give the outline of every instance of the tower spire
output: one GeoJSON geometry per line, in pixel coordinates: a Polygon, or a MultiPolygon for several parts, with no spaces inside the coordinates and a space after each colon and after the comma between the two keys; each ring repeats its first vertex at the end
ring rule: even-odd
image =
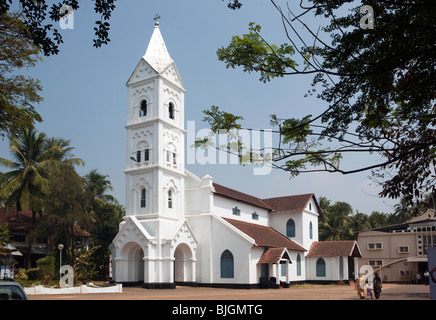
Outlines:
{"type": "Polygon", "coordinates": [[[149,43],[145,54],[143,58],[159,73],[160,73],[173,62],[169,54],[159,28],[159,23],[158,21],[161,17],[157,14],[153,19],[155,20],[155,27],[151,38],[149,43]]]}

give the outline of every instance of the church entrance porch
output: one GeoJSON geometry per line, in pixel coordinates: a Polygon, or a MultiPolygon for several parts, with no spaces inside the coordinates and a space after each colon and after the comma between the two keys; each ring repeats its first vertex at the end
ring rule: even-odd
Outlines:
{"type": "Polygon", "coordinates": [[[177,246],[174,252],[174,282],[178,285],[196,285],[195,276],[195,261],[191,250],[187,244],[182,243],[177,246]]]}
{"type": "Polygon", "coordinates": [[[261,265],[261,276],[259,280],[259,288],[279,288],[281,284],[284,288],[289,286],[289,264],[292,263],[288,250],[284,247],[277,248],[270,248],[266,249],[264,253],[257,263],[261,265]],[[281,283],[280,279],[283,275],[286,278],[285,282],[281,283]],[[273,277],[269,277],[270,273],[274,275],[273,277]]]}
{"type": "Polygon", "coordinates": [[[116,268],[118,281],[116,282],[121,282],[126,285],[141,285],[144,281],[144,252],[139,244],[132,242],[128,242],[123,248],[121,252],[121,256],[116,259],[116,268]]]}

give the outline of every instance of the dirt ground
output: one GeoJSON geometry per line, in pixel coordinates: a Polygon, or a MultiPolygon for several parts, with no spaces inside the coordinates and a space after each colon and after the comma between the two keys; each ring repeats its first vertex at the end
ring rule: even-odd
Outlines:
{"type": "MultiPolygon", "coordinates": [[[[144,289],[140,287],[124,287],[122,293],[82,294],[56,295],[30,295],[29,300],[236,300],[341,300],[359,300],[356,291],[353,286],[323,285],[312,285],[308,286],[291,286],[290,288],[272,289],[234,289],[191,287],[178,287],[175,289],[144,289]]],[[[429,286],[417,285],[384,284],[381,296],[381,300],[430,300],[430,291],[429,286]]]]}

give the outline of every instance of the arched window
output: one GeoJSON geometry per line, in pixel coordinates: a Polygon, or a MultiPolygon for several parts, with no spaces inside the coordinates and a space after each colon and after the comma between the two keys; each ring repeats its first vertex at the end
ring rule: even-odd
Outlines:
{"type": "Polygon", "coordinates": [[[318,260],[316,262],[316,276],[319,277],[325,277],[326,275],[326,266],[325,262],[323,258],[318,258],[318,260]]]}
{"type": "Polygon", "coordinates": [[[145,208],[146,206],[146,189],[144,188],[142,188],[140,194],[140,206],[141,208],[145,208]]]}
{"type": "Polygon", "coordinates": [[[221,255],[220,262],[220,266],[221,278],[234,278],[234,259],[232,254],[229,250],[225,250],[221,255]]]}
{"type": "Polygon", "coordinates": [[[170,208],[170,210],[173,206],[173,193],[171,189],[169,190],[168,191],[168,208],[170,208]]]}
{"type": "Polygon", "coordinates": [[[171,101],[169,104],[168,110],[168,114],[170,119],[174,119],[174,105],[171,101]]]}
{"type": "Polygon", "coordinates": [[[297,260],[297,276],[301,276],[301,261],[300,254],[298,254],[297,257],[296,262],[297,260]]]}
{"type": "Polygon", "coordinates": [[[167,165],[176,165],[177,163],[177,150],[174,144],[173,143],[169,143],[165,148],[164,153],[164,155],[167,165]]]}
{"type": "Polygon", "coordinates": [[[132,161],[134,159],[137,164],[141,164],[144,162],[149,161],[150,157],[150,149],[149,144],[145,141],[140,141],[136,146],[136,156],[135,158],[131,157],[132,161]]]}
{"type": "Polygon", "coordinates": [[[146,100],[142,100],[140,105],[140,109],[139,116],[141,117],[146,116],[147,112],[147,102],[146,100]]]}
{"type": "Polygon", "coordinates": [[[286,236],[289,237],[295,237],[295,221],[294,223],[293,219],[289,219],[286,224],[286,236]]]}
{"type": "Polygon", "coordinates": [[[312,239],[313,239],[313,227],[312,222],[310,222],[309,227],[309,238],[312,239]]]}

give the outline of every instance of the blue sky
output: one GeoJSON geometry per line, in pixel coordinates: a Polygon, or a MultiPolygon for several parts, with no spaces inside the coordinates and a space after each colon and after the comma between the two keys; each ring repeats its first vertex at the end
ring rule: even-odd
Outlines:
{"type": "MultiPolygon", "coordinates": [[[[242,9],[234,11],[227,8],[227,1],[213,0],[131,0],[119,1],[111,19],[110,44],[96,50],[92,45],[94,22],[97,18],[90,1],[81,2],[81,8],[74,14],[74,29],[61,30],[64,41],[60,48],[60,54],[46,58],[34,68],[28,71],[29,75],[42,80],[44,102],[35,107],[45,121],[36,127],[47,135],[71,140],[75,156],[85,160],[85,166],[77,169],[82,176],[93,169],[109,176],[114,188],[113,194],[124,204],[125,198],[125,132],[127,93],[125,84],[145,51],[154,28],[154,17],[157,13],[161,16],[160,29],[170,54],[175,62],[187,90],[185,97],[185,121],[195,121],[197,130],[206,127],[201,111],[217,104],[221,109],[244,116],[243,126],[264,129],[270,128],[268,114],[275,113],[282,117],[301,117],[307,114],[318,114],[325,106],[321,100],[303,97],[310,87],[312,77],[297,77],[279,78],[265,84],[259,81],[259,75],[245,73],[240,69],[226,69],[225,64],[217,60],[216,49],[228,45],[233,35],[240,35],[247,32],[249,22],[254,21],[262,26],[263,34],[272,42],[285,42],[279,14],[268,0],[246,0],[242,9]]],[[[263,176],[253,176],[253,168],[236,165],[205,165],[193,164],[185,167],[198,176],[211,175],[217,183],[263,198],[304,193],[314,193],[318,197],[323,196],[333,201],[344,201],[350,203],[354,209],[369,214],[374,210],[390,213],[396,201],[377,198],[379,190],[368,177],[370,172],[346,176],[338,174],[306,174],[292,179],[282,170],[273,170],[271,174],[263,176]]],[[[344,159],[343,166],[370,161],[360,155],[344,159]]],[[[0,141],[0,156],[8,158],[8,141],[0,141]]],[[[321,24],[320,20],[313,20],[314,25],[321,24]]]]}

